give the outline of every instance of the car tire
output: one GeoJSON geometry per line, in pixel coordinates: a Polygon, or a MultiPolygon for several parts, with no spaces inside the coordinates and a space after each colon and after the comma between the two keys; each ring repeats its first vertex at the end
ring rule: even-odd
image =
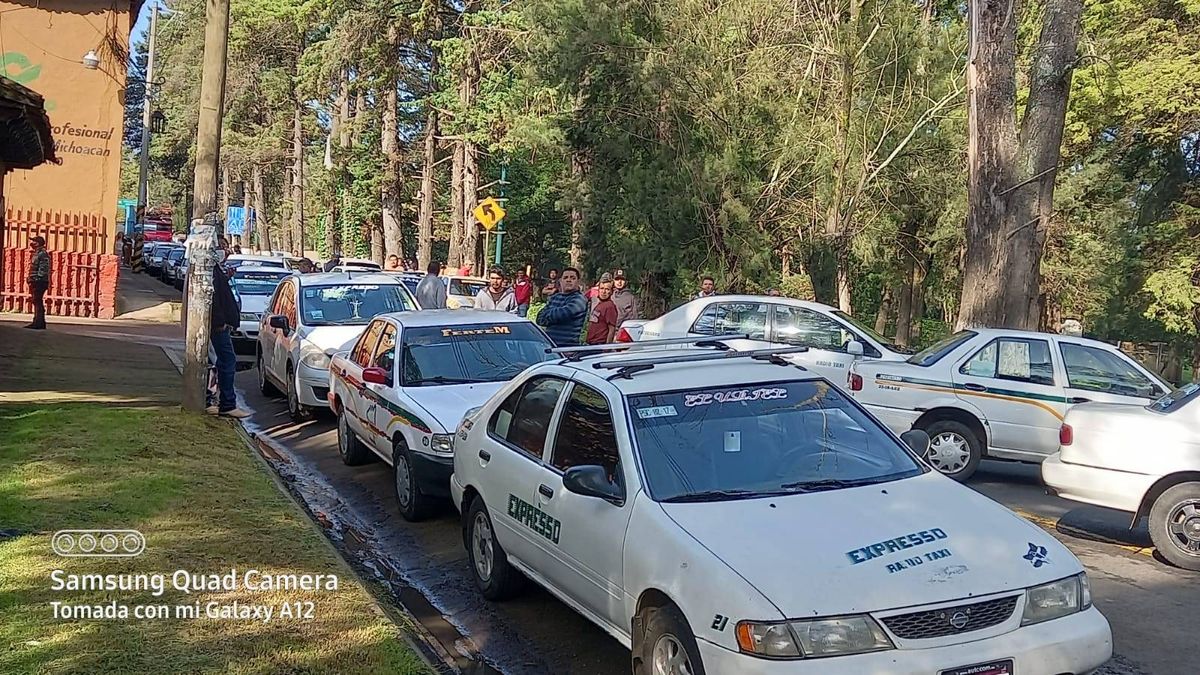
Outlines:
{"type": "Polygon", "coordinates": [[[642,610],[639,623],[645,628],[634,655],[634,674],[639,675],[704,675],[705,671],[694,634],[679,609],[673,603],[658,607],[648,607],[642,610]]]}
{"type": "Polygon", "coordinates": [[[256,363],[257,366],[260,392],[265,396],[270,397],[275,397],[279,396],[281,392],[274,384],[270,382],[269,378],[265,369],[261,352],[258,352],[256,363]]]}
{"type": "Polygon", "coordinates": [[[975,433],[965,424],[952,420],[939,420],[923,427],[930,437],[931,442],[925,458],[928,463],[941,473],[959,482],[964,482],[974,474],[982,459],[982,443],[975,433]]]}
{"type": "Polygon", "coordinates": [[[1200,571],[1200,481],[1177,484],[1167,490],[1154,501],[1149,516],[1149,529],[1151,538],[1158,552],[1171,564],[1187,570],[1200,571]]]}
{"type": "Polygon", "coordinates": [[[510,565],[506,554],[496,538],[494,528],[482,497],[476,497],[469,508],[464,532],[470,567],[475,584],[487,600],[498,601],[516,596],[524,587],[524,578],[518,570],[510,565]]]}
{"type": "Polygon", "coordinates": [[[426,494],[422,493],[414,472],[410,453],[402,441],[397,441],[393,446],[393,481],[400,513],[405,520],[411,522],[419,522],[428,518],[435,512],[437,505],[436,499],[426,494]]]}
{"type": "Polygon", "coordinates": [[[300,402],[299,398],[297,378],[293,367],[289,364],[287,368],[287,376],[286,380],[287,388],[287,398],[289,415],[293,422],[300,422],[307,421],[310,417],[310,410],[300,402]]]}
{"type": "Polygon", "coordinates": [[[337,430],[338,450],[344,464],[351,466],[357,466],[369,463],[374,460],[374,455],[370,450],[349,427],[346,413],[344,408],[337,414],[337,430]]]}

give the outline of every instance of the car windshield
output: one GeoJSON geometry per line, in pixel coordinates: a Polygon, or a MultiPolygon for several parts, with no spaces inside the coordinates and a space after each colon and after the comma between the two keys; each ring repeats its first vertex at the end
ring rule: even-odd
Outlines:
{"type": "Polygon", "coordinates": [[[886,347],[891,351],[902,354],[912,354],[915,350],[897,344],[892,340],[881,335],[872,328],[849,314],[835,309],[832,313],[839,318],[848,323],[878,343],[886,347]]]}
{"type": "Polygon", "coordinates": [[[301,294],[300,311],[303,324],[311,326],[334,325],[365,325],[375,316],[386,313],[415,310],[415,304],[405,289],[400,284],[362,284],[346,283],[304,287],[301,294]]]}
{"type": "Polygon", "coordinates": [[[1158,399],[1146,407],[1151,411],[1165,414],[1173,412],[1183,407],[1193,401],[1200,398],[1200,383],[1190,383],[1158,399]]]}
{"type": "Polygon", "coordinates": [[[919,366],[929,366],[934,364],[978,334],[972,331],[961,331],[943,339],[910,357],[906,362],[919,366]]]}
{"type": "Polygon", "coordinates": [[[290,273],[284,272],[241,268],[234,273],[230,280],[240,295],[269,295],[273,293],[281,280],[288,277],[290,273]]]}
{"type": "Polygon", "coordinates": [[[479,292],[487,287],[487,283],[482,281],[473,281],[458,279],[449,279],[449,294],[451,295],[475,297],[479,292]]]}
{"type": "Polygon", "coordinates": [[[826,380],[814,380],[724,387],[629,396],[628,401],[639,453],[651,496],[658,501],[714,501],[838,489],[901,479],[920,474],[923,470],[910,452],[826,380]]]}
{"type": "Polygon", "coordinates": [[[531,323],[482,324],[405,328],[402,334],[401,386],[418,386],[507,381],[529,366],[553,358],[546,350],[553,346],[545,335],[531,323]]]}

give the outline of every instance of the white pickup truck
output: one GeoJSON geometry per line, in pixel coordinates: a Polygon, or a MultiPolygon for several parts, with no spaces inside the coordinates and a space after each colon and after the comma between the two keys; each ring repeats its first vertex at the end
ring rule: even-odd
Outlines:
{"type": "Polygon", "coordinates": [[[1112,345],[1080,337],[1002,329],[974,329],[957,333],[902,362],[860,361],[851,366],[847,387],[858,401],[898,434],[913,428],[925,430],[932,439],[926,460],[939,471],[961,481],[971,477],[983,457],[1039,463],[1058,450],[1060,428],[1068,408],[1088,401],[1145,405],[1171,390],[1167,383],[1112,345]]]}

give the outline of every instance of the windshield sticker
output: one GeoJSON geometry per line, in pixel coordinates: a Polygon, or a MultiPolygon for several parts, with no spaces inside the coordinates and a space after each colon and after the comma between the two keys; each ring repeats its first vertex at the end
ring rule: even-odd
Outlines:
{"type": "Polygon", "coordinates": [[[460,329],[444,328],[441,331],[443,337],[456,337],[499,334],[504,335],[511,334],[511,329],[507,326],[500,325],[482,328],[460,329]]]}
{"type": "Polygon", "coordinates": [[[561,523],[535,506],[524,501],[510,493],[508,503],[507,514],[511,517],[524,525],[532,531],[542,536],[553,543],[558,544],[561,530],[561,523]]]}
{"type": "Polygon", "coordinates": [[[849,551],[846,554],[853,564],[859,564],[875,558],[881,557],[889,553],[893,553],[941,540],[947,539],[948,535],[941,528],[931,528],[869,545],[861,548],[849,551]]]}
{"type": "Polygon", "coordinates": [[[316,297],[316,293],[317,293],[315,289],[304,289],[304,298],[309,299],[316,297]]]}
{"type": "Polygon", "coordinates": [[[1051,563],[1047,557],[1048,553],[1046,548],[1032,543],[1028,543],[1028,551],[1022,558],[1030,562],[1035,569],[1051,563]]]}
{"type": "Polygon", "coordinates": [[[664,406],[658,406],[639,408],[636,411],[639,419],[652,419],[664,417],[671,417],[679,415],[674,405],[666,405],[664,406]]]}
{"type": "Polygon", "coordinates": [[[312,309],[307,312],[311,321],[320,321],[324,320],[323,310],[317,309],[312,309]]]}
{"type": "Polygon", "coordinates": [[[729,453],[741,452],[741,438],[740,431],[730,431],[724,433],[724,452],[729,453]]]}
{"type": "Polygon", "coordinates": [[[746,389],[726,391],[720,391],[712,393],[685,394],[684,406],[693,407],[718,403],[725,403],[748,402],[760,400],[774,400],[787,398],[788,394],[787,388],[761,388],[757,389],[746,389]]]}

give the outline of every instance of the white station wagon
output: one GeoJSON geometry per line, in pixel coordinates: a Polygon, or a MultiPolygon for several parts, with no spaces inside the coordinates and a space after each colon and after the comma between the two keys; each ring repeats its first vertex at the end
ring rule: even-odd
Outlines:
{"type": "Polygon", "coordinates": [[[798,348],[746,352],[694,349],[605,353],[610,347],[557,350],[567,358],[532,366],[462,421],[456,436],[451,490],[463,516],[464,537],[476,586],[493,601],[515,594],[527,576],[632,649],[633,673],[744,675],[822,674],[957,675],[1091,672],[1110,658],[1112,646],[1109,624],[1092,603],[1087,576],[1077,559],[1052,536],[984,497],[932,470],[917,457],[929,439],[922,431],[909,432],[906,446],[830,381],[781,360],[798,348]]]}
{"type": "Polygon", "coordinates": [[[780,346],[804,346],[807,350],[786,357],[792,361],[824,376],[841,386],[846,381],[847,371],[856,358],[871,360],[904,361],[912,352],[898,346],[846,313],[823,304],[781,297],[742,295],[718,295],[691,301],[653,320],[632,320],[622,323],[616,342],[679,338],[689,336],[712,336],[745,335],[751,339],[729,342],[732,347],[742,350],[780,346]]]}
{"type": "Polygon", "coordinates": [[[848,384],[852,395],[897,434],[914,428],[927,431],[932,441],[927,459],[936,469],[961,481],[971,477],[983,457],[1039,463],[1057,450],[1062,418],[1071,406],[1089,401],[1144,405],[1170,391],[1167,383],[1112,345],[1081,337],[1000,329],[974,329],[959,332],[900,363],[858,362],[852,367],[848,384]]]}
{"type": "Polygon", "coordinates": [[[1132,513],[1130,528],[1134,527],[1143,515],[1148,517],[1150,535],[1158,551],[1175,566],[1200,571],[1200,383],[1191,383],[1143,408],[1094,403],[1076,406],[1068,412],[1060,434],[1060,451],[1042,463],[1043,480],[1062,497],[1132,513]]]}

